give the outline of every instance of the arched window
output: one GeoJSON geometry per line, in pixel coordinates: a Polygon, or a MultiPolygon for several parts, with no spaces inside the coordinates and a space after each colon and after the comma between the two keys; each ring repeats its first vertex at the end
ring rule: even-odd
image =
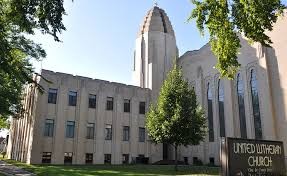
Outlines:
{"type": "Polygon", "coordinates": [[[250,83],[251,89],[252,101],[252,105],[254,121],[255,137],[255,139],[262,139],[262,132],[261,119],[260,114],[259,101],[258,90],[256,74],[254,70],[252,68],[251,73],[250,83]]]}
{"type": "Polygon", "coordinates": [[[237,93],[238,103],[239,117],[240,129],[241,137],[243,138],[247,138],[246,123],[245,111],[244,98],[244,86],[242,78],[240,74],[238,74],[237,77],[237,93]]]}
{"type": "Polygon", "coordinates": [[[208,82],[207,91],[207,97],[208,113],[208,120],[209,136],[209,140],[210,142],[214,142],[214,136],[213,121],[213,116],[212,101],[212,92],[209,84],[208,82]]]}
{"type": "Polygon", "coordinates": [[[223,85],[221,80],[219,78],[218,85],[218,109],[219,115],[220,131],[220,137],[225,137],[225,126],[224,109],[224,90],[223,85]]]}

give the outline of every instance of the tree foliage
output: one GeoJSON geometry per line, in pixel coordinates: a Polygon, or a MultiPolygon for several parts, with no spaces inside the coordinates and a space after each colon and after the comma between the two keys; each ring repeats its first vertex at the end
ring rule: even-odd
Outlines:
{"type": "Polygon", "coordinates": [[[151,106],[149,111],[147,115],[146,127],[147,127],[149,136],[153,142],[158,143],[165,143],[174,145],[176,149],[180,145],[196,145],[203,140],[206,133],[206,125],[205,127],[206,120],[203,112],[197,102],[196,97],[194,90],[189,88],[187,81],[184,80],[181,70],[175,65],[173,69],[169,73],[166,80],[164,82],[161,89],[157,104],[156,106],[151,106]]]}
{"type": "Polygon", "coordinates": [[[241,33],[245,36],[252,42],[259,42],[268,47],[272,42],[269,37],[264,33],[267,31],[271,31],[275,22],[277,21],[278,16],[282,14],[285,7],[280,0],[192,0],[192,2],[197,7],[193,10],[189,19],[190,20],[196,18],[197,26],[203,36],[205,27],[207,28],[210,35],[210,40],[211,48],[218,61],[216,67],[221,74],[221,75],[232,79],[237,70],[240,65],[237,60],[237,55],[241,46],[238,33],[241,33]]]}
{"type": "Polygon", "coordinates": [[[29,59],[33,59],[39,60],[47,55],[41,45],[34,42],[33,40],[29,39],[30,35],[34,35],[37,30],[41,31],[43,34],[47,34],[52,36],[54,40],[59,42],[58,34],[65,29],[62,20],[63,15],[65,15],[65,10],[63,6],[63,0],[0,0],[0,118],[7,119],[10,115],[14,116],[22,111],[21,103],[23,86],[28,83],[35,83],[40,88],[38,84],[32,79],[33,69],[29,59]]]}

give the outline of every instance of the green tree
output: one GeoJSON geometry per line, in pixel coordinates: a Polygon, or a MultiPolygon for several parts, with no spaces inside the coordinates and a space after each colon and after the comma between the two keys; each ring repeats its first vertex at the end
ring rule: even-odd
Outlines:
{"type": "Polygon", "coordinates": [[[187,81],[184,80],[181,70],[175,64],[173,69],[169,73],[161,88],[160,94],[158,98],[158,101],[156,106],[151,105],[150,109],[147,115],[146,127],[147,127],[149,136],[153,142],[158,143],[166,143],[175,146],[175,170],[177,170],[177,152],[178,146],[183,145],[185,146],[190,145],[197,145],[203,140],[206,133],[206,120],[203,112],[197,102],[196,97],[194,90],[189,88],[187,81]]]}
{"type": "Polygon", "coordinates": [[[218,61],[216,67],[221,74],[221,75],[232,79],[234,75],[237,71],[240,65],[237,60],[237,55],[241,46],[238,33],[240,33],[247,37],[252,42],[258,42],[268,47],[272,42],[269,37],[264,33],[267,31],[271,31],[275,22],[277,21],[279,15],[283,15],[283,9],[286,8],[280,0],[191,0],[196,7],[192,12],[189,20],[196,19],[198,29],[203,36],[204,32],[204,28],[206,27],[210,35],[210,40],[211,48],[218,61]]]}
{"type": "MultiPolygon", "coordinates": [[[[45,34],[51,35],[55,41],[59,42],[58,34],[62,32],[65,28],[62,22],[62,16],[65,15],[65,10],[63,6],[63,0],[0,0],[0,119],[1,119],[0,123],[4,122],[9,116],[18,117],[21,112],[26,111],[21,107],[22,96],[23,98],[22,92],[24,85],[30,83],[35,83],[41,91],[41,87],[31,78],[34,72],[30,60],[33,59],[39,60],[47,55],[41,45],[29,39],[31,35],[34,35],[37,30],[45,34]]],[[[5,126],[5,124],[0,124],[1,125],[5,126]]]]}

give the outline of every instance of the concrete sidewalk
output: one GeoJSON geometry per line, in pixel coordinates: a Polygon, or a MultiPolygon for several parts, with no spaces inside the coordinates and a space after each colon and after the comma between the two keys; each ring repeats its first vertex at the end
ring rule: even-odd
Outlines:
{"type": "Polygon", "coordinates": [[[1,160],[0,161],[0,173],[8,176],[36,176],[36,174],[31,173],[22,169],[11,164],[9,164],[1,160]]]}

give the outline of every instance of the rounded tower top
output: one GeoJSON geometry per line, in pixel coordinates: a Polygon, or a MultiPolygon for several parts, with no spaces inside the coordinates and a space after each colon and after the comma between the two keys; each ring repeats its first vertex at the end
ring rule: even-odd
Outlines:
{"type": "Polygon", "coordinates": [[[174,36],[174,31],[172,27],[171,23],[167,15],[164,10],[155,5],[152,9],[149,10],[147,14],[144,18],[143,23],[140,28],[138,35],[141,35],[146,32],[155,31],[166,33],[171,35],[174,36]]]}

